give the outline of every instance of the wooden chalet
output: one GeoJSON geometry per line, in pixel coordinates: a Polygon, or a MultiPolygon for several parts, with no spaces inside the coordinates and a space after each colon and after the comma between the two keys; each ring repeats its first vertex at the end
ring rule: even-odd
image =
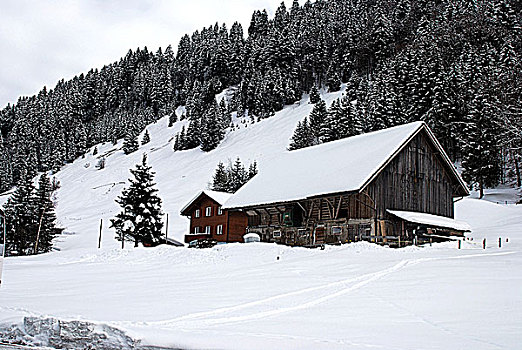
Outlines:
{"type": "Polygon", "coordinates": [[[262,241],[304,246],[341,243],[364,240],[392,245],[401,245],[442,240],[469,230],[469,226],[465,223],[454,220],[454,198],[468,196],[468,189],[434,135],[424,122],[416,122],[285,153],[282,157],[260,169],[259,173],[227,201],[223,207],[230,212],[245,212],[248,218],[248,232],[259,234],[262,241]]]}
{"type": "Polygon", "coordinates": [[[246,213],[239,211],[230,212],[222,209],[222,205],[231,197],[230,193],[205,190],[200,192],[186,205],[181,210],[181,214],[190,218],[190,232],[185,235],[185,244],[194,240],[207,239],[213,239],[219,242],[243,242],[243,236],[246,232],[247,220],[246,213]]]}

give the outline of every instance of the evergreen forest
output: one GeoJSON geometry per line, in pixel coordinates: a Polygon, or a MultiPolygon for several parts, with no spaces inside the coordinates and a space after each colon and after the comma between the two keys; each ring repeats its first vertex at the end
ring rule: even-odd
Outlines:
{"type": "Polygon", "coordinates": [[[430,126],[453,160],[461,162],[465,179],[471,184],[488,187],[506,181],[506,176],[520,179],[519,163],[522,151],[522,3],[515,0],[319,0],[301,5],[295,0],[288,9],[283,2],[271,17],[264,11],[255,11],[246,30],[237,22],[230,27],[215,24],[184,36],[175,49],[171,46],[151,53],[146,47],[132,50],[115,62],[65,81],[61,80],[52,88],[43,87],[37,95],[19,98],[16,104],[5,106],[0,112],[0,191],[5,191],[42,171],[55,171],[83,154],[98,143],[126,139],[126,154],[137,149],[137,136],[149,124],[170,113],[172,125],[176,120],[175,111],[178,106],[185,106],[183,117],[190,121],[189,127],[176,137],[175,150],[199,147],[205,152],[215,148],[221,140],[233,114],[254,120],[268,118],[285,106],[301,99],[304,94],[309,94],[315,111],[298,126],[299,132],[292,140],[290,148],[297,148],[422,119],[430,126]],[[321,102],[318,91],[338,91],[342,83],[346,84],[346,94],[328,108],[321,102]],[[233,94],[226,105],[215,100],[215,95],[230,87],[233,94]]]}

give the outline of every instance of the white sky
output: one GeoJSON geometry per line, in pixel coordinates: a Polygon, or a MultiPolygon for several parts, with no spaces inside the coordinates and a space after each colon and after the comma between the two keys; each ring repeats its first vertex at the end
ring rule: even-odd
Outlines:
{"type": "MultiPolygon", "coordinates": [[[[0,0],[0,109],[9,102],[13,103],[22,95],[34,95],[45,85],[50,89],[62,78],[69,79],[78,74],[113,62],[124,56],[129,49],[146,46],[151,51],[156,51],[158,47],[166,48],[170,43],[175,51],[179,40],[183,35],[208,26],[216,22],[226,23],[229,29],[234,21],[239,21],[242,25],[246,35],[252,12],[257,9],[267,9],[270,18],[282,0],[227,0],[223,1],[203,0],[21,0],[0,0]]],[[[292,0],[284,0],[288,9],[291,5],[292,0]]]]}

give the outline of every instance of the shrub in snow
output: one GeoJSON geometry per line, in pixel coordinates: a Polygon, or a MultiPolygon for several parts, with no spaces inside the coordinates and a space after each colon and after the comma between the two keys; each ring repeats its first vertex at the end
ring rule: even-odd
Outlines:
{"type": "Polygon", "coordinates": [[[95,167],[96,167],[96,169],[100,170],[105,168],[106,163],[106,159],[107,158],[103,157],[99,159],[95,167]]]}

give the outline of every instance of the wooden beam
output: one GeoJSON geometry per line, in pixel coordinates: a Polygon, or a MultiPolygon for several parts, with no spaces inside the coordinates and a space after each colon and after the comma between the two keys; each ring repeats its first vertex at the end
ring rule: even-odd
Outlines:
{"type": "Polygon", "coordinates": [[[271,215],[267,208],[263,208],[264,212],[265,211],[268,216],[268,220],[269,226],[272,222],[272,220],[271,215]]]}
{"type": "Polygon", "coordinates": [[[306,216],[307,212],[305,208],[304,208],[300,202],[297,202],[297,204],[301,209],[304,213],[306,216]]]}
{"type": "Polygon", "coordinates": [[[284,210],[280,210],[276,205],[275,209],[281,214],[285,213],[284,212],[284,210]]]}
{"type": "Polygon", "coordinates": [[[339,202],[337,206],[336,214],[335,215],[335,219],[337,219],[339,215],[340,210],[342,202],[342,196],[339,196],[339,202]]]}
{"type": "Polygon", "coordinates": [[[333,209],[334,211],[334,206],[327,197],[326,199],[325,197],[325,200],[328,205],[327,204],[328,209],[328,213],[330,217],[331,218],[333,219],[334,218],[333,209]]]}
{"type": "Polygon", "coordinates": [[[308,227],[309,221],[311,217],[314,205],[314,201],[312,199],[308,214],[305,227],[308,227]]]}

